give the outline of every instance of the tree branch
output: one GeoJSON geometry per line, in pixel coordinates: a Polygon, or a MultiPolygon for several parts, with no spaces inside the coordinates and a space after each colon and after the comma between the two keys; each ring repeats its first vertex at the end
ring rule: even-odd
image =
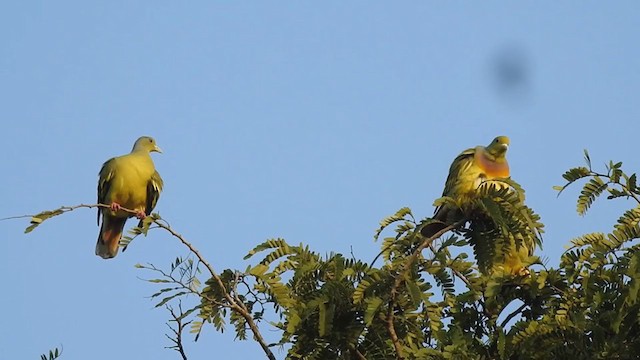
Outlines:
{"type": "MultiPolygon", "coordinates": [[[[245,319],[251,330],[254,336],[254,340],[258,342],[269,359],[274,360],[276,359],[260,332],[256,323],[248,309],[242,300],[236,294],[232,295],[224,285],[224,283],[220,277],[197,249],[191,244],[180,234],[171,228],[169,224],[158,215],[154,213],[150,215],[153,223],[159,228],[163,229],[168,232],[190,250],[207,269],[212,277],[218,284],[221,289],[230,309],[237,312],[245,319]]],[[[0,220],[23,218],[31,218],[31,225],[26,228],[25,232],[30,232],[42,223],[52,217],[56,216],[81,208],[110,208],[110,205],[102,204],[81,204],[73,206],[61,206],[60,208],[50,211],[44,211],[34,215],[25,215],[12,217],[0,220]]],[[[138,212],[132,209],[120,208],[119,210],[137,216],[138,212]]]]}
{"type": "Polygon", "coordinates": [[[386,322],[387,322],[387,328],[396,352],[396,359],[400,360],[404,359],[402,346],[396,332],[394,322],[394,309],[396,305],[396,298],[398,289],[403,281],[404,277],[423,250],[428,246],[430,246],[433,241],[441,236],[445,233],[458,227],[465,223],[466,219],[450,225],[442,229],[432,236],[423,240],[423,241],[406,260],[402,267],[401,271],[396,275],[395,280],[390,292],[390,299],[388,307],[386,322]]]}
{"type": "Polygon", "coordinates": [[[356,348],[354,351],[355,354],[358,360],[367,360],[365,356],[356,348]]]}
{"type": "MultiPolygon", "coordinates": [[[[461,273],[457,270],[451,267],[452,266],[447,266],[453,273],[453,274],[465,283],[471,291],[472,287],[470,281],[461,273]]],[[[431,251],[435,254],[436,253],[435,246],[434,248],[432,241],[428,246],[431,251]]]]}
{"type": "Polygon", "coordinates": [[[602,177],[608,179],[610,184],[615,184],[623,188],[628,194],[628,196],[632,197],[639,205],[640,203],[640,199],[633,191],[633,189],[629,189],[626,185],[619,181],[613,181],[611,175],[598,173],[591,170],[591,176],[597,176],[602,177]]]}
{"type": "Polygon", "coordinates": [[[504,329],[504,328],[512,318],[519,314],[527,305],[528,304],[524,303],[517,309],[513,312],[508,315],[503,321],[500,326],[500,327],[504,329]]]}
{"type": "Polygon", "coordinates": [[[174,334],[175,335],[175,339],[167,335],[166,335],[175,345],[166,348],[175,349],[181,356],[183,360],[187,360],[187,358],[182,341],[182,334],[184,327],[191,323],[191,321],[184,323],[183,324],[182,319],[183,313],[181,303],[178,304],[180,315],[176,314],[173,308],[168,305],[165,306],[172,316],[173,320],[168,320],[176,323],[176,329],[167,324],[174,334]]]}
{"type": "Polygon", "coordinates": [[[223,281],[213,268],[205,259],[200,252],[181,235],[175,231],[162,219],[154,219],[154,223],[159,227],[167,231],[189,249],[207,269],[212,277],[217,282],[219,287],[223,290],[225,299],[228,301],[231,310],[238,312],[245,320],[249,326],[254,336],[254,340],[258,342],[267,356],[271,360],[276,360],[275,356],[268,346],[265,340],[261,334],[255,321],[242,300],[235,295],[230,294],[223,281]]]}

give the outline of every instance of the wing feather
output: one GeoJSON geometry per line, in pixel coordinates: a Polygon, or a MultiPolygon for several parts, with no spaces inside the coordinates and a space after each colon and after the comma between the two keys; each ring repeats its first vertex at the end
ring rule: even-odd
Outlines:
{"type": "MultiPolygon", "coordinates": [[[[154,173],[147,184],[147,191],[145,211],[145,215],[150,215],[156,205],[163,187],[163,181],[158,172],[154,170],[154,173]]],[[[142,226],[142,220],[139,225],[142,226]]]]}
{"type": "MultiPolygon", "coordinates": [[[[107,161],[103,164],[99,173],[99,178],[97,190],[97,204],[106,204],[107,200],[106,198],[109,192],[114,174],[115,166],[115,157],[107,161]]],[[[97,219],[98,225],[100,224],[101,208],[98,208],[97,219]]]]}
{"type": "Polygon", "coordinates": [[[453,196],[453,191],[460,180],[463,174],[466,173],[473,164],[474,160],[475,148],[471,148],[464,151],[455,158],[451,165],[443,193],[443,196],[453,196]]]}

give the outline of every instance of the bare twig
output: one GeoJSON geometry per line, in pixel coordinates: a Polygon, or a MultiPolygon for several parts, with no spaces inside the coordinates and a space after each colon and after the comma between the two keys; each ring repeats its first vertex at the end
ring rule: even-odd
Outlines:
{"type": "Polygon", "coordinates": [[[187,358],[182,341],[182,333],[184,329],[192,321],[184,322],[183,324],[183,312],[182,307],[180,301],[178,305],[179,313],[180,314],[176,314],[173,308],[168,305],[166,305],[167,310],[169,311],[173,319],[168,322],[176,322],[176,328],[174,328],[168,323],[167,325],[175,335],[175,338],[168,335],[165,335],[175,344],[167,348],[176,350],[181,356],[183,360],[187,360],[187,358]]]}
{"type": "Polygon", "coordinates": [[[167,222],[161,219],[158,219],[153,221],[158,227],[167,231],[174,237],[176,238],[184,245],[190,250],[207,269],[212,276],[215,277],[221,287],[224,288],[222,281],[214,270],[212,266],[208,263],[198,250],[191,244],[185,240],[183,236],[172,229],[167,222]]]}
{"type": "Polygon", "coordinates": [[[521,311],[525,309],[528,305],[526,303],[524,304],[523,304],[517,309],[513,312],[508,315],[501,324],[500,327],[504,329],[504,328],[509,322],[512,318],[521,313],[521,311]]]}

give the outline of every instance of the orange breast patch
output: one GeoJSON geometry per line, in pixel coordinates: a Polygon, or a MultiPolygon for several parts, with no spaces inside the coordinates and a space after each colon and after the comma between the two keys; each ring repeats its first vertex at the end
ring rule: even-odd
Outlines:
{"type": "Polygon", "coordinates": [[[509,170],[509,166],[506,159],[502,162],[496,162],[489,159],[481,148],[476,150],[474,155],[474,159],[479,168],[486,174],[488,179],[497,178],[504,178],[509,177],[510,173],[509,170]]]}

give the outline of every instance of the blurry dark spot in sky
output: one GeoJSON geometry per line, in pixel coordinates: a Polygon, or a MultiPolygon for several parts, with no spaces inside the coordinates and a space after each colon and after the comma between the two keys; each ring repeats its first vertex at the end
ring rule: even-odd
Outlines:
{"type": "Polygon", "coordinates": [[[515,44],[500,47],[491,58],[490,71],[491,78],[499,95],[510,101],[524,100],[527,96],[530,85],[530,62],[529,57],[523,47],[515,44]]]}

